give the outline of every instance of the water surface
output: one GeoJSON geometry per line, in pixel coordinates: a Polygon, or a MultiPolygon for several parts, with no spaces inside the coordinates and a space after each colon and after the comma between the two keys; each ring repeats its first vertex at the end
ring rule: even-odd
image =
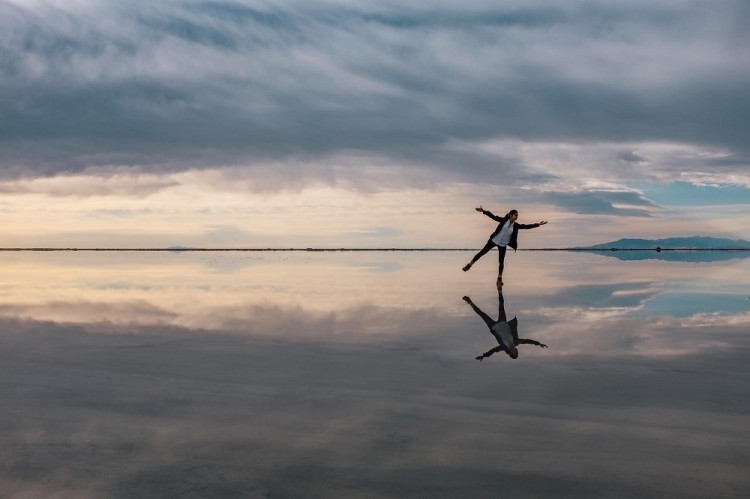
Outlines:
{"type": "Polygon", "coordinates": [[[745,463],[750,462],[750,365],[750,260],[744,259],[710,262],[623,261],[596,254],[556,252],[509,253],[502,295],[494,288],[495,261],[491,253],[466,274],[460,271],[470,252],[52,253],[4,253],[0,289],[0,395],[3,401],[0,488],[8,497],[484,497],[504,494],[515,497],[744,497],[750,493],[745,463]],[[478,362],[475,358],[499,345],[487,322],[504,316],[507,322],[516,317],[518,337],[548,345],[520,344],[517,360],[500,351],[478,362]]]}

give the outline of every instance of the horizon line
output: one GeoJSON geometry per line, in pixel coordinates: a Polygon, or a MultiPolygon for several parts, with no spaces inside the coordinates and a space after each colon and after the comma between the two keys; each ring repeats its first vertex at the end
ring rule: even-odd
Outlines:
{"type": "MultiPolygon", "coordinates": [[[[350,251],[354,252],[393,251],[477,251],[479,248],[399,248],[395,247],[355,248],[344,247],[336,248],[317,248],[313,247],[297,248],[222,248],[180,247],[152,247],[130,248],[114,247],[110,248],[104,247],[0,247],[0,252],[31,252],[35,251],[62,252],[88,251],[97,252],[190,252],[335,252],[350,251]]],[[[689,247],[681,247],[665,248],[661,247],[647,248],[627,248],[609,247],[605,248],[587,247],[571,247],[567,248],[552,247],[548,248],[521,248],[517,251],[581,251],[600,252],[625,251],[750,251],[750,247],[734,248],[719,247],[713,248],[689,247]]]]}

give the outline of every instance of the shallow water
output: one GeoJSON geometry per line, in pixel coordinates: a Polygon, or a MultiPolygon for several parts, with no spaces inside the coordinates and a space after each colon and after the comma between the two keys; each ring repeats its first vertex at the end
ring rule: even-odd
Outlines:
{"type": "Polygon", "coordinates": [[[504,494],[515,497],[708,497],[738,497],[750,495],[745,463],[750,462],[750,285],[750,258],[714,262],[624,261],[599,254],[531,251],[508,254],[502,296],[494,288],[495,254],[488,255],[466,274],[460,271],[470,252],[40,253],[4,253],[0,289],[0,384],[2,437],[0,489],[8,497],[483,497],[504,494]],[[499,345],[480,313],[490,320],[517,318],[518,336],[548,345],[520,344],[516,360],[501,351],[479,362],[475,357],[499,345]]]}

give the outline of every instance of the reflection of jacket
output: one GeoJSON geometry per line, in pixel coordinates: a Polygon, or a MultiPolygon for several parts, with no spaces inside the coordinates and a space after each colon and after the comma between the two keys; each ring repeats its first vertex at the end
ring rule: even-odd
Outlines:
{"type": "MultiPolygon", "coordinates": [[[[519,229],[529,229],[539,227],[539,223],[531,224],[525,224],[513,223],[513,231],[508,246],[517,251],[517,237],[519,229]]],[[[501,231],[503,226],[507,222],[509,217],[507,215],[503,217],[499,217],[487,210],[483,210],[483,214],[500,223],[490,237],[490,240],[501,231]]]]}
{"type": "Polygon", "coordinates": [[[518,320],[515,317],[509,322],[499,321],[489,329],[504,351],[509,352],[511,347],[517,346],[519,341],[517,327],[518,320]]]}
{"type": "Polygon", "coordinates": [[[516,346],[523,344],[528,344],[532,345],[543,346],[543,344],[535,340],[527,339],[519,339],[517,328],[518,321],[515,316],[512,320],[505,322],[501,320],[497,322],[490,328],[491,332],[498,342],[499,346],[493,348],[488,351],[483,353],[481,357],[488,357],[500,351],[504,351],[509,354],[512,346],[516,346]],[[509,332],[512,338],[503,337],[509,332]],[[508,340],[512,341],[512,345],[507,344],[508,340]]]}

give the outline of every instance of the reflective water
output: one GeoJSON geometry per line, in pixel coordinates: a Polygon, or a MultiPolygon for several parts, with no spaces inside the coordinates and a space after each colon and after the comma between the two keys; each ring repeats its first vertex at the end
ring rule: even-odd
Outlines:
{"type": "Polygon", "coordinates": [[[746,470],[750,457],[750,258],[710,262],[623,261],[598,254],[555,252],[520,252],[508,255],[502,295],[494,288],[494,258],[481,261],[467,274],[460,271],[471,252],[49,253],[4,253],[0,289],[0,382],[2,442],[0,453],[0,495],[7,497],[535,497],[741,497],[750,494],[746,470]],[[520,340],[515,360],[501,344],[510,330],[520,340]]]}

